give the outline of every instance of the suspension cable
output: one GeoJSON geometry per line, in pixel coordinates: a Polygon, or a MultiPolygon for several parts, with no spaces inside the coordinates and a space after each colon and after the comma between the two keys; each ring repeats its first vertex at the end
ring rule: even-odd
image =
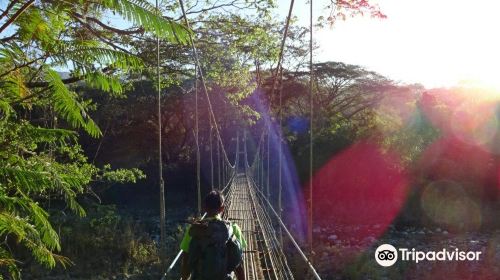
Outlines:
{"type": "MultiPolygon", "coordinates": [[[[283,94],[283,65],[282,67],[284,51],[285,43],[287,38],[288,30],[292,14],[294,4],[294,0],[291,0],[283,37],[281,48],[279,73],[280,77],[279,102],[279,126],[281,131],[279,139],[278,152],[278,188],[279,188],[278,195],[278,208],[280,219],[282,216],[283,211],[282,202],[282,193],[283,189],[282,180],[283,156],[283,108],[282,104],[283,94]]],[[[279,238],[280,236],[280,244],[283,245],[282,231],[280,227],[279,238]]],[[[274,91],[274,85],[273,88],[274,91]]]]}
{"type": "Polygon", "coordinates": [[[217,190],[220,190],[221,188],[221,168],[220,147],[220,143],[221,142],[217,141],[216,149],[217,161],[217,190]]]}
{"type": "Polygon", "coordinates": [[[200,153],[199,134],[199,125],[198,102],[198,67],[195,63],[195,132],[196,154],[196,168],[197,200],[197,210],[198,210],[197,214],[200,215],[202,210],[201,207],[201,157],[200,153]]]}
{"type": "MultiPolygon", "coordinates": [[[[273,214],[279,223],[281,228],[286,234],[300,255],[307,265],[309,270],[312,274],[315,279],[321,280],[321,278],[313,266],[311,261],[302,250],[298,244],[295,240],[293,236],[289,231],[281,218],[278,213],[273,207],[270,201],[267,199],[265,194],[257,187],[254,179],[254,175],[253,170],[255,166],[259,164],[255,159],[251,166],[247,166],[247,171],[252,173],[247,175],[248,185],[256,192],[264,203],[273,214]]],[[[266,224],[266,231],[274,232],[270,224],[266,224]]],[[[257,149],[257,153],[260,153],[259,150],[261,148],[260,143],[257,149]]],[[[286,262],[279,265],[286,267],[287,266],[286,262]]],[[[279,261],[279,258],[275,256],[273,259],[279,261]]],[[[282,250],[280,254],[283,254],[282,250]]],[[[266,211],[263,212],[266,214],[266,211]]]]}
{"type": "MultiPolygon", "coordinates": [[[[204,75],[202,70],[201,65],[199,58],[197,49],[194,40],[193,36],[189,32],[188,34],[189,40],[191,45],[195,60],[195,61],[198,66],[199,74],[200,78],[204,91],[209,109],[210,118],[213,120],[213,124],[216,131],[217,140],[221,143],[223,155],[225,160],[230,164],[229,158],[228,158],[223,141],[221,137],[220,130],[217,123],[208,91],[206,84],[204,75]]],[[[190,25],[185,9],[183,0],[178,0],[183,16],[186,27],[190,30],[190,25]]]]}
{"type": "Polygon", "coordinates": [[[251,184],[250,185],[267,205],[279,223],[281,227],[289,238],[292,243],[299,253],[302,259],[304,260],[315,279],[320,280],[321,280],[321,278],[313,266],[311,261],[309,260],[295,240],[293,236],[288,229],[276,211],[272,206],[272,205],[269,200],[267,200],[265,196],[259,189],[255,187],[255,181],[254,181],[252,176],[247,176],[247,178],[251,180],[251,184]]]}
{"type": "Polygon", "coordinates": [[[270,123],[268,124],[267,135],[267,174],[267,185],[266,183],[267,191],[267,196],[269,200],[270,198],[270,156],[271,152],[270,147],[270,123]]]}
{"type": "Polygon", "coordinates": [[[235,167],[235,172],[238,172],[239,158],[239,131],[237,131],[236,144],[236,152],[235,165],[234,169],[235,167]]]}
{"type": "Polygon", "coordinates": [[[309,136],[310,140],[309,159],[309,203],[308,236],[310,255],[313,256],[313,116],[314,109],[313,90],[313,77],[314,73],[313,68],[313,0],[309,0],[310,12],[310,24],[309,57],[310,77],[309,81],[310,111],[310,131],[309,136]]]}
{"type": "Polygon", "coordinates": [[[213,128],[211,118],[210,121],[209,138],[209,142],[210,160],[210,175],[211,189],[214,190],[214,172],[213,153],[213,147],[212,140],[213,128]]]}
{"type": "MultiPolygon", "coordinates": [[[[161,101],[161,86],[160,63],[160,38],[157,34],[156,46],[157,50],[156,56],[157,60],[156,68],[157,80],[157,103],[158,101],[157,109],[157,113],[158,117],[157,121],[158,142],[158,165],[160,196],[160,255],[162,267],[162,272],[165,272],[166,256],[166,226],[165,228],[166,220],[166,213],[164,183],[163,175],[163,171],[162,164],[163,166],[162,151],[162,124],[161,101]]],[[[159,17],[160,14],[159,5],[159,0],[156,0],[156,11],[159,17]]]]}
{"type": "Polygon", "coordinates": [[[283,36],[280,47],[280,51],[276,70],[271,91],[271,96],[273,96],[276,88],[277,79],[278,75],[283,72],[282,71],[283,67],[282,67],[284,52],[285,45],[288,34],[288,31],[291,18],[294,5],[294,0],[291,0],[289,9],[285,24],[285,27],[283,32],[283,36]]]}
{"type": "Polygon", "coordinates": [[[264,149],[265,148],[261,149],[261,154],[262,154],[261,158],[260,163],[261,172],[260,185],[262,192],[264,191],[264,160],[265,156],[264,151],[265,153],[264,149]]]}
{"type": "MultiPolygon", "coordinates": [[[[282,242],[281,238],[277,233],[272,224],[271,218],[261,205],[261,203],[256,203],[256,198],[254,198],[254,191],[250,191],[250,195],[252,204],[259,224],[262,231],[264,242],[269,250],[267,253],[271,265],[274,269],[273,274],[279,279],[287,280],[288,279],[293,279],[290,267],[289,267],[282,249],[282,242]]],[[[253,171],[256,157],[253,162],[251,167],[248,162],[247,142],[246,132],[245,135],[244,150],[245,156],[245,170],[247,185],[250,186],[250,179],[248,174],[253,171]]],[[[257,155],[260,148],[260,141],[256,153],[257,155]]],[[[265,257],[263,261],[267,261],[265,257]]]]}
{"type": "MultiPolygon", "coordinates": [[[[282,87],[283,67],[282,67],[284,52],[285,45],[288,34],[289,27],[293,9],[294,5],[294,0],[291,0],[289,9],[285,24],[283,33],[283,37],[280,46],[280,50],[278,60],[271,90],[271,93],[269,97],[269,114],[271,114],[272,105],[272,99],[275,93],[276,87],[278,80],[278,75],[280,78],[280,83],[281,85],[279,95],[279,121],[280,129],[282,129],[282,87]]],[[[279,166],[278,186],[279,190],[278,197],[279,211],[282,212],[281,208],[282,176],[282,134],[277,136],[279,136],[278,156],[279,166]]],[[[268,199],[270,199],[270,171],[269,173],[270,165],[270,160],[271,152],[270,148],[271,134],[271,119],[267,124],[268,133],[267,136],[267,191],[268,199]]]]}
{"type": "Polygon", "coordinates": [[[253,158],[252,164],[251,167],[254,168],[254,167],[257,162],[257,158],[261,157],[260,156],[260,151],[263,140],[263,139],[265,132],[266,131],[262,131],[261,136],[260,136],[256,152],[253,158]]]}

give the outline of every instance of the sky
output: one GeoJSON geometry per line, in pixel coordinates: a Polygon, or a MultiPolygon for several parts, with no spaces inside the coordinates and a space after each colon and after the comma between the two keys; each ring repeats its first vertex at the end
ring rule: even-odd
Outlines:
{"type": "MultiPolygon", "coordinates": [[[[369,2],[378,4],[383,12],[387,15],[387,19],[374,19],[367,16],[363,17],[350,18],[345,21],[338,21],[334,26],[314,29],[314,38],[319,48],[314,54],[314,61],[339,61],[363,66],[401,83],[419,83],[429,88],[438,87],[450,87],[456,85],[477,85],[491,87],[500,90],[500,38],[498,30],[500,26],[500,0],[372,0],[369,2]]],[[[294,14],[298,19],[297,25],[308,25],[309,19],[308,0],[295,0],[294,14]]],[[[331,0],[314,0],[314,17],[329,16],[325,7],[331,0]]],[[[291,0],[276,0],[278,5],[277,15],[281,21],[285,19],[291,0]]],[[[123,22],[118,15],[108,18],[112,23],[123,22]]]]}
{"type": "MultiPolygon", "coordinates": [[[[378,0],[373,2],[378,3],[383,13],[387,15],[387,19],[375,19],[368,17],[359,17],[337,22],[334,26],[315,30],[314,37],[320,48],[315,54],[315,61],[339,61],[363,66],[402,83],[419,83],[429,88],[436,87],[450,87],[456,85],[472,84],[500,89],[500,41],[498,29],[500,25],[500,1],[492,0],[378,0]]],[[[308,25],[309,11],[304,1],[296,1],[293,14],[299,18],[297,24],[308,25]]],[[[327,15],[328,11],[323,8],[330,0],[315,0],[314,16],[327,15]]],[[[284,20],[289,6],[289,0],[278,0],[278,13],[284,20]]]]}

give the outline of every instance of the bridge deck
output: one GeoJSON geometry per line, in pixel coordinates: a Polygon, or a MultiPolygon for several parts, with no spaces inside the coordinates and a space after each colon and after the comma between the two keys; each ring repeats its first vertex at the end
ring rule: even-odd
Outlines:
{"type": "Polygon", "coordinates": [[[262,239],[259,233],[259,227],[253,206],[251,202],[252,200],[247,183],[246,177],[243,175],[237,175],[233,182],[228,196],[225,215],[225,218],[238,224],[241,228],[246,241],[247,241],[247,247],[244,252],[244,264],[246,279],[264,279],[263,271],[260,263],[259,248],[259,244],[262,239]]]}
{"type": "Polygon", "coordinates": [[[232,221],[239,225],[247,242],[247,247],[244,252],[244,267],[246,279],[252,280],[277,279],[275,280],[289,279],[293,279],[290,269],[286,263],[286,259],[279,247],[277,236],[273,229],[270,219],[266,214],[257,196],[255,189],[250,186],[250,183],[245,174],[237,174],[227,195],[226,210],[224,214],[224,218],[232,221]]]}

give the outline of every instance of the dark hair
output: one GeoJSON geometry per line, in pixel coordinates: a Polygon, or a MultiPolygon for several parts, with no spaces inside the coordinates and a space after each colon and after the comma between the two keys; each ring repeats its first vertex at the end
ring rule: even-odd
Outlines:
{"type": "Polygon", "coordinates": [[[224,202],[224,197],[221,192],[214,190],[213,190],[205,197],[204,201],[206,210],[216,211],[220,209],[223,206],[224,202]]]}

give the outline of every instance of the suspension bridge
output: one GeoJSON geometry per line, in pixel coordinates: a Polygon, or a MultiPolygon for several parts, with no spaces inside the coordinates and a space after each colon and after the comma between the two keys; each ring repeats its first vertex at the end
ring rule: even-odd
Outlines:
{"type": "MultiPolygon", "coordinates": [[[[210,164],[212,185],[214,189],[214,164],[213,160],[212,137],[215,137],[217,149],[217,174],[219,187],[223,186],[222,191],[226,197],[224,218],[238,223],[242,229],[244,237],[248,244],[245,249],[243,262],[245,279],[256,280],[321,279],[310,260],[282,220],[282,184],[283,138],[278,146],[278,206],[276,211],[270,200],[270,137],[271,123],[267,119],[266,128],[262,132],[259,143],[254,155],[252,164],[248,163],[247,134],[243,133],[243,143],[240,148],[240,136],[236,137],[236,150],[234,162],[230,162],[207,88],[194,37],[189,32],[189,41],[194,59],[195,73],[195,124],[194,131],[196,146],[196,158],[197,192],[199,218],[203,219],[206,214],[201,215],[201,203],[199,119],[198,107],[199,103],[198,80],[204,94],[209,115],[210,131],[210,164]],[[307,274],[294,275],[283,248],[284,238],[293,246],[307,268],[307,274]],[[242,161],[240,155],[244,156],[242,161]]],[[[179,251],[171,263],[167,266],[165,254],[165,214],[164,179],[162,173],[162,162],[161,145],[162,141],[161,124],[161,113],[160,38],[157,38],[158,118],[158,137],[160,189],[160,222],[161,240],[160,248],[164,272],[162,279],[172,278],[171,272],[178,264],[183,251],[179,251]]],[[[312,61],[313,45],[312,41],[313,19],[313,1],[309,0],[310,16],[309,66],[310,70],[309,92],[310,122],[309,133],[310,139],[308,219],[308,237],[309,257],[312,253],[312,196],[313,128],[313,76],[312,61]]],[[[291,0],[283,32],[277,64],[273,73],[273,81],[270,96],[279,95],[279,111],[276,115],[282,128],[283,59],[285,45],[295,0],[291,0]]],[[[190,25],[185,9],[183,0],[178,0],[185,25],[190,30],[190,25]]],[[[269,114],[271,114],[271,98],[269,104],[269,114]]],[[[159,1],[156,0],[156,6],[159,11],[159,1]]],[[[261,80],[258,72],[256,80],[261,80]]]]}
{"type": "MultiPolygon", "coordinates": [[[[263,185],[259,182],[265,182],[264,175],[261,171],[265,161],[261,156],[262,137],[254,157],[253,163],[249,166],[248,159],[246,136],[243,140],[243,149],[239,144],[239,137],[237,137],[236,156],[233,165],[228,161],[223,163],[224,169],[230,170],[224,178],[225,186],[221,191],[226,195],[225,208],[222,218],[239,223],[248,246],[244,249],[244,259],[243,263],[245,279],[250,280],[271,280],[308,279],[303,276],[295,277],[290,266],[283,248],[283,235],[293,244],[297,252],[305,263],[309,271],[309,279],[321,279],[313,265],[282,221],[280,211],[276,211],[266,196],[263,185]],[[242,161],[240,157],[241,153],[244,157],[242,161]]],[[[168,276],[179,263],[183,251],[179,251],[169,267],[163,279],[169,279],[168,276]]],[[[201,218],[205,217],[204,213],[201,218]]]]}

